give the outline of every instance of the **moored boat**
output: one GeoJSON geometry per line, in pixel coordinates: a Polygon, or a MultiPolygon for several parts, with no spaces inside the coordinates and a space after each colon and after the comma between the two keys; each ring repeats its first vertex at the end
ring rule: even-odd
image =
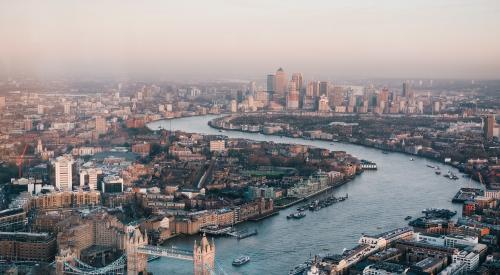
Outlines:
{"type": "Polygon", "coordinates": [[[249,256],[245,256],[243,255],[233,260],[232,265],[235,266],[240,266],[245,264],[249,262],[250,261],[250,257],[249,256]]]}

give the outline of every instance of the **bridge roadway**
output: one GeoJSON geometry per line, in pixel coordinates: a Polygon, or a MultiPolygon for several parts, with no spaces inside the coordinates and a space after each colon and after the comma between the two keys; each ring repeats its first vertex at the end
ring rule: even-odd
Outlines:
{"type": "Polygon", "coordinates": [[[177,259],[184,260],[193,261],[193,251],[179,249],[171,247],[164,247],[158,246],[146,245],[138,248],[138,252],[144,254],[164,257],[177,259]]]}

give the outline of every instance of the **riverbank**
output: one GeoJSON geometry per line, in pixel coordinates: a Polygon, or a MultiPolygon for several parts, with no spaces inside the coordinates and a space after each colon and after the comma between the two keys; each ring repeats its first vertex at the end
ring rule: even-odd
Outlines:
{"type": "Polygon", "coordinates": [[[313,139],[302,136],[295,136],[288,133],[280,133],[272,134],[264,133],[261,129],[257,132],[253,131],[244,131],[240,129],[231,129],[222,127],[217,125],[216,120],[222,120],[228,117],[230,115],[223,115],[208,121],[208,126],[214,129],[218,130],[231,131],[245,133],[255,133],[268,136],[285,137],[295,139],[299,139],[315,141],[314,140],[329,142],[343,143],[366,147],[376,149],[387,152],[396,153],[400,153],[408,156],[411,158],[416,156],[440,163],[443,165],[447,165],[454,168],[459,169],[459,171],[465,174],[472,179],[477,182],[479,182],[479,179],[477,179],[470,173],[466,171],[461,163],[446,162],[444,159],[428,155],[418,154],[413,154],[406,151],[402,149],[383,146],[379,146],[366,143],[360,141],[341,139],[343,140],[331,139],[325,139],[317,138],[313,139]]]}

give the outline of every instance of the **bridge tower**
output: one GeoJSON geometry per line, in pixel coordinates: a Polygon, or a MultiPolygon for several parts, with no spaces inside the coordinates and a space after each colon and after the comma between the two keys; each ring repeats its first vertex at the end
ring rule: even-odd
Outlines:
{"type": "Polygon", "coordinates": [[[195,240],[193,254],[194,271],[194,275],[210,275],[212,270],[214,270],[215,262],[215,244],[213,239],[211,245],[208,241],[205,234],[203,234],[203,237],[199,246],[195,240]]]}
{"type": "Polygon", "coordinates": [[[126,244],[127,264],[127,275],[136,275],[147,274],[147,260],[148,254],[139,253],[138,248],[148,244],[147,233],[142,233],[137,227],[131,234],[127,236],[126,244]]]}
{"type": "Polygon", "coordinates": [[[70,249],[65,249],[59,252],[61,253],[55,257],[56,275],[64,275],[64,270],[65,263],[74,263],[74,258],[75,260],[76,256],[70,249]]]}

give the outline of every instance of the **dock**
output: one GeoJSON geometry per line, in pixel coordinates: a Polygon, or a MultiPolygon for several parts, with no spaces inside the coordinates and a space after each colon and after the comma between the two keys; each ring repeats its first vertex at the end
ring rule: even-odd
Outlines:
{"type": "Polygon", "coordinates": [[[237,238],[238,240],[250,237],[258,234],[258,232],[256,229],[253,231],[249,231],[246,229],[239,231],[235,231],[227,232],[226,235],[237,238]]]}

